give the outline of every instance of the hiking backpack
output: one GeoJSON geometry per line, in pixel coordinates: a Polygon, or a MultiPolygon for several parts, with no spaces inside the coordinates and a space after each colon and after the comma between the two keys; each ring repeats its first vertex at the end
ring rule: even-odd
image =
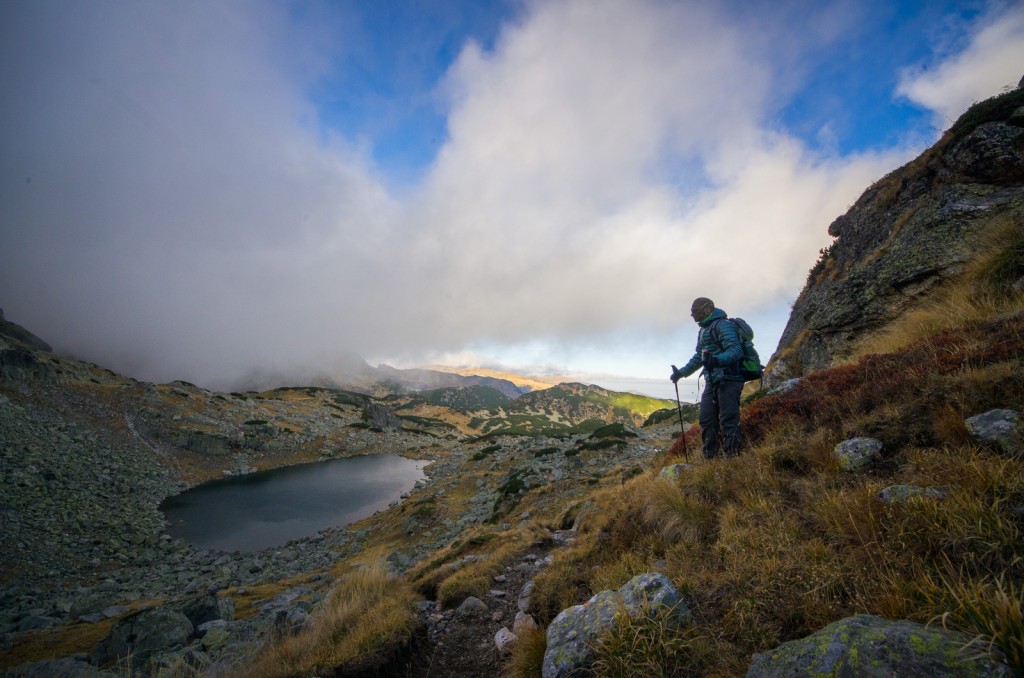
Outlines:
{"type": "Polygon", "coordinates": [[[743,351],[743,356],[740,363],[740,373],[745,382],[763,378],[764,368],[761,364],[759,356],[753,344],[754,332],[748,323],[741,318],[724,318],[721,320],[731,321],[735,328],[743,351]]]}

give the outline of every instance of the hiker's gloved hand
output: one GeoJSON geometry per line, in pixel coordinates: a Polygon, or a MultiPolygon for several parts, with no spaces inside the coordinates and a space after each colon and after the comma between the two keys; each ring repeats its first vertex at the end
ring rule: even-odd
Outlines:
{"type": "Polygon", "coordinates": [[[670,376],[670,380],[675,383],[684,376],[681,370],[674,365],[672,365],[672,372],[670,376]]]}
{"type": "Polygon", "coordinates": [[[722,367],[721,361],[709,352],[704,352],[704,364],[710,369],[722,367]]]}

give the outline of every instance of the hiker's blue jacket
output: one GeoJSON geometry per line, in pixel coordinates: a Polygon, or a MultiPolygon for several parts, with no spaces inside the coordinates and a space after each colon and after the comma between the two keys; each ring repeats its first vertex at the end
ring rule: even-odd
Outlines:
{"type": "Polygon", "coordinates": [[[709,316],[700,322],[696,350],[692,358],[680,370],[683,376],[689,376],[703,365],[702,355],[704,351],[709,351],[711,355],[717,359],[721,366],[713,368],[704,367],[704,375],[709,383],[717,383],[723,380],[734,381],[745,381],[740,372],[740,364],[743,357],[743,351],[740,339],[733,323],[723,321],[728,317],[723,310],[716,308],[709,316]]]}

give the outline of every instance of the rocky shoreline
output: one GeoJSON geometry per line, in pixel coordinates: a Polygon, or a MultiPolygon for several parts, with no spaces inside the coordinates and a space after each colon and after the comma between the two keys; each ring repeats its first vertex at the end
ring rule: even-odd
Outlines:
{"type": "MultiPolygon", "coordinates": [[[[11,647],[25,634],[78,623],[95,623],[123,616],[140,601],[153,601],[191,594],[242,590],[310,574],[307,590],[302,590],[303,605],[313,605],[331,581],[324,572],[336,561],[357,551],[367,532],[343,530],[300,540],[279,548],[253,553],[224,553],[201,550],[168,536],[159,506],[164,499],[188,487],[154,456],[152,450],[103,431],[84,427],[48,407],[0,393],[0,547],[5,552],[0,604],[0,651],[11,647]]],[[[272,624],[282,601],[267,600],[257,618],[272,624]]]]}

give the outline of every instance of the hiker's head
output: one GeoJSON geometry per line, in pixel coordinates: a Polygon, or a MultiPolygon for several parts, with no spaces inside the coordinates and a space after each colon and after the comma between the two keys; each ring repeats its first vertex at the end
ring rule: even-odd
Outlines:
{"type": "Polygon", "coordinates": [[[699,323],[710,315],[714,311],[715,305],[712,300],[704,297],[698,297],[692,302],[690,314],[694,321],[699,323]]]}

